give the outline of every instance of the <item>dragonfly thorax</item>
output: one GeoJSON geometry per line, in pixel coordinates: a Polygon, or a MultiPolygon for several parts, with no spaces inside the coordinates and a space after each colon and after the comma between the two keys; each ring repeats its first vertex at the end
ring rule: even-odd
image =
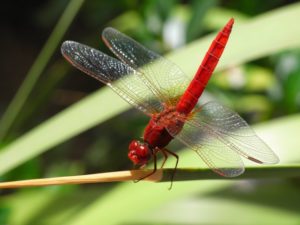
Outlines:
{"type": "Polygon", "coordinates": [[[165,127],[166,128],[171,126],[178,125],[184,123],[186,116],[185,115],[178,112],[175,107],[171,107],[173,108],[167,108],[161,112],[162,113],[157,114],[152,118],[157,126],[165,127]]]}

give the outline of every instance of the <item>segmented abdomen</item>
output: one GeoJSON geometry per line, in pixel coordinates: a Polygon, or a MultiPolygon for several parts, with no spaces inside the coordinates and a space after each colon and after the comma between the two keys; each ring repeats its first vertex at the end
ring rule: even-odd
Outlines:
{"type": "Polygon", "coordinates": [[[229,38],[232,28],[234,21],[235,20],[231,19],[225,26],[218,34],[212,43],[204,58],[195,75],[189,86],[180,99],[177,105],[176,110],[181,113],[188,114],[192,111],[196,104],[211,76],[221,56],[229,38]]]}

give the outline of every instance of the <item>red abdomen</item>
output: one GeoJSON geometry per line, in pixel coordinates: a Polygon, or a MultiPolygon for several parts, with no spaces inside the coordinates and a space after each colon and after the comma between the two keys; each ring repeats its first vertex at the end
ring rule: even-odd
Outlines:
{"type": "Polygon", "coordinates": [[[212,43],[204,58],[188,88],[180,99],[176,107],[177,111],[186,115],[190,113],[193,109],[197,103],[199,98],[201,95],[215,68],[220,58],[227,43],[234,21],[232,18],[226,25],[218,34],[212,43]]]}

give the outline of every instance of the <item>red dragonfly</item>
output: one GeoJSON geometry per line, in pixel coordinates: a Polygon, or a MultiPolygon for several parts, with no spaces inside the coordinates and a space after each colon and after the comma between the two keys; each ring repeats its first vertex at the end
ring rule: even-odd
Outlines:
{"type": "Polygon", "coordinates": [[[196,152],[213,171],[225,177],[234,177],[244,173],[244,165],[241,156],[260,164],[266,163],[271,164],[276,163],[280,160],[267,145],[262,141],[239,115],[228,108],[216,102],[210,102],[197,107],[198,100],[205,88],[222,54],[230,35],[234,21],[230,19],[223,29],[217,34],[196,73],[192,81],[174,64],[152,51],[146,48],[129,37],[112,28],[106,28],[102,34],[102,39],[112,52],[117,56],[118,60],[88,46],[72,41],[65,41],[62,45],[61,50],[64,57],[74,66],[85,73],[107,85],[127,102],[143,112],[151,118],[144,132],[143,141],[134,140],[130,143],[128,157],[136,166],[143,168],[152,158],[154,162],[154,169],[149,176],[155,172],[157,167],[157,153],[161,152],[164,157],[162,168],[169,154],[177,158],[174,174],[178,164],[178,156],[174,153],[165,148],[171,140],[175,138],[196,152]]]}

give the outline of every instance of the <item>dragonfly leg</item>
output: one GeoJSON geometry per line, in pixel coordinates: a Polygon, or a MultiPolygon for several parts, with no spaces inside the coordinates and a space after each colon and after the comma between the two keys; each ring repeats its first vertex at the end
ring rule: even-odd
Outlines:
{"type": "Polygon", "coordinates": [[[160,149],[160,152],[163,154],[164,158],[164,159],[160,168],[163,169],[164,166],[168,158],[168,155],[165,150],[164,152],[164,149],[160,149]]]}
{"type": "Polygon", "coordinates": [[[135,183],[140,181],[148,177],[149,177],[154,174],[157,170],[157,159],[156,155],[157,151],[153,152],[152,153],[154,165],[153,169],[150,173],[143,177],[139,178],[139,179],[134,181],[135,183]]]}
{"type": "MultiPolygon", "coordinates": [[[[133,170],[141,169],[141,167],[136,166],[138,165],[133,164],[132,169],[133,170]]],[[[134,183],[136,183],[141,180],[133,180],[134,183]]]]}
{"type": "Polygon", "coordinates": [[[171,183],[169,189],[170,191],[172,188],[174,178],[177,168],[179,160],[179,159],[178,155],[173,152],[169,151],[170,150],[163,148],[165,149],[161,149],[162,152],[165,156],[165,154],[169,154],[175,157],[176,159],[175,167],[171,175],[171,183]]]}

